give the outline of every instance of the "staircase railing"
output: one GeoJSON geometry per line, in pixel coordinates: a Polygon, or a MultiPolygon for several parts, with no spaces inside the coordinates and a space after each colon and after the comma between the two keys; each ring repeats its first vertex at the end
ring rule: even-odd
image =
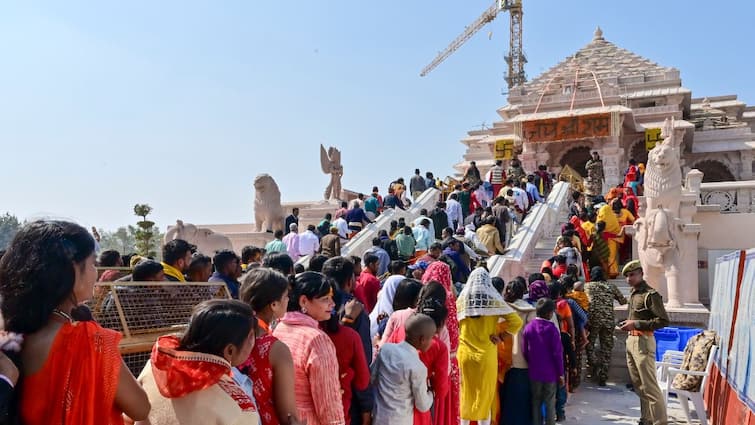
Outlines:
{"type": "Polygon", "coordinates": [[[558,182],[553,187],[545,203],[539,203],[532,208],[513,236],[504,254],[493,256],[487,263],[492,276],[499,276],[508,281],[519,275],[526,276],[530,271],[525,269],[525,265],[534,257],[535,247],[538,241],[558,226],[560,213],[567,208],[571,191],[568,182],[558,182]]]}
{"type": "MultiPolygon", "coordinates": [[[[385,209],[373,223],[369,224],[342,246],[341,251],[341,256],[350,256],[352,255],[362,257],[365,251],[371,247],[373,238],[377,237],[380,230],[389,230],[391,221],[403,218],[410,223],[419,216],[422,209],[426,209],[431,212],[440,198],[441,192],[437,189],[431,188],[426,190],[414,201],[410,207],[405,210],[397,209],[385,209]]],[[[307,266],[309,262],[309,255],[299,259],[296,263],[307,266]]]]}
{"type": "Polygon", "coordinates": [[[342,256],[353,255],[361,257],[367,249],[371,248],[373,238],[377,237],[380,230],[390,230],[390,221],[397,220],[403,217],[407,223],[411,223],[415,219],[420,216],[420,210],[425,209],[432,211],[437,203],[441,192],[435,188],[431,188],[426,190],[412,203],[411,207],[405,210],[397,209],[387,209],[372,223],[367,226],[342,247],[341,252],[342,256]]]}

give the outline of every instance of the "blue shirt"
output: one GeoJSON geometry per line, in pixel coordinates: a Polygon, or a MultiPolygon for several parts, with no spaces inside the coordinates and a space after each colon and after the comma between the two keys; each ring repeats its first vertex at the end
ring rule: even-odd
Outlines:
{"type": "Polygon", "coordinates": [[[365,251],[364,257],[368,254],[372,254],[378,257],[379,261],[379,265],[378,269],[377,276],[381,276],[386,273],[391,260],[389,254],[382,248],[374,246],[365,251]]]}
{"type": "Polygon", "coordinates": [[[429,229],[421,225],[418,225],[413,228],[413,235],[416,242],[415,250],[421,251],[425,251],[429,249],[429,246],[432,242],[429,229]]]}
{"type": "Polygon", "coordinates": [[[542,202],[543,200],[540,194],[538,189],[533,183],[527,182],[526,186],[526,190],[529,195],[537,202],[542,202]]]}
{"type": "Polygon", "coordinates": [[[239,286],[240,286],[239,282],[235,280],[216,271],[211,275],[208,281],[211,282],[224,282],[228,289],[233,299],[238,299],[239,286]]]}

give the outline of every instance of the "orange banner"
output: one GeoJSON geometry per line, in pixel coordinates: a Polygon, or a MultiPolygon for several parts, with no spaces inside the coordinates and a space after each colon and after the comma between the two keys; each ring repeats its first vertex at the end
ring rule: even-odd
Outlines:
{"type": "Polygon", "coordinates": [[[530,121],[522,122],[522,135],[525,141],[534,142],[547,142],[594,137],[604,137],[610,135],[611,123],[611,117],[609,113],[597,114],[530,121]]]}

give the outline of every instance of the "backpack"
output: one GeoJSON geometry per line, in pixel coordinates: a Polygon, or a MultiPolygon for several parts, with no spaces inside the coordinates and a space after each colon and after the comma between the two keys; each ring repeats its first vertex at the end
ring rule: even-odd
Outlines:
{"type": "Polygon", "coordinates": [[[398,247],[395,240],[387,239],[381,242],[381,246],[388,254],[391,260],[394,261],[399,259],[399,254],[398,247]]]}

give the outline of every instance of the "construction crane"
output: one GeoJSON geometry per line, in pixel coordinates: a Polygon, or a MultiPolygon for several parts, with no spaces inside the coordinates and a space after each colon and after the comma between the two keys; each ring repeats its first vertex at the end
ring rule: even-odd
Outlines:
{"type": "Polygon", "coordinates": [[[470,25],[466,27],[465,31],[454,40],[444,51],[440,52],[436,58],[421,71],[420,76],[425,76],[457,50],[476,33],[486,25],[495,19],[501,11],[508,11],[510,16],[510,40],[509,53],[505,58],[508,65],[508,72],[505,78],[508,84],[509,89],[522,84],[527,80],[524,70],[524,65],[526,61],[522,46],[522,19],[523,13],[522,0],[497,0],[487,10],[470,25]]]}

